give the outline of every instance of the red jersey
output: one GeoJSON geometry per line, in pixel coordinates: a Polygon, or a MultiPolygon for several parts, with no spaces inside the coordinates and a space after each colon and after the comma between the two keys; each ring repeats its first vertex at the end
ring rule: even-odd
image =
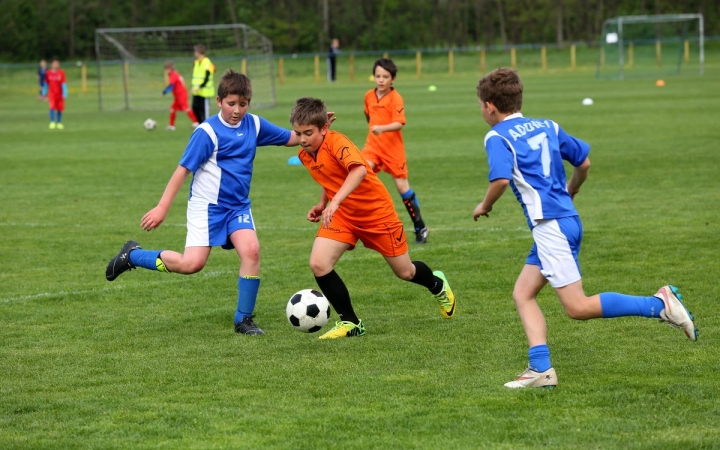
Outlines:
{"type": "Polygon", "coordinates": [[[176,102],[179,103],[183,103],[187,101],[188,95],[187,90],[184,84],[184,80],[182,76],[174,69],[169,75],[169,84],[172,84],[174,86],[172,91],[176,102]]]}
{"type": "Polygon", "coordinates": [[[65,72],[61,69],[53,70],[51,69],[46,72],[46,82],[48,86],[47,94],[49,98],[56,98],[63,99],[63,91],[62,86],[66,81],[65,72]]]}
{"type": "Polygon", "coordinates": [[[323,187],[329,201],[335,196],[347,177],[351,167],[358,164],[364,165],[367,169],[367,174],[358,187],[350,193],[340,205],[337,212],[351,224],[372,224],[398,218],[391,196],[385,186],[364,160],[358,148],[344,135],[336,131],[328,131],[318,151],[313,155],[301,149],[299,153],[299,158],[309,171],[314,180],[323,187]]]}

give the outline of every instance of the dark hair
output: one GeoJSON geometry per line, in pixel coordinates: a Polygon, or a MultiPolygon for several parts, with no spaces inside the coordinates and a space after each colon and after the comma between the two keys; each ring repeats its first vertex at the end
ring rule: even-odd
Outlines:
{"type": "Polygon", "coordinates": [[[250,80],[246,75],[236,72],[229,68],[222,76],[220,79],[217,92],[218,97],[222,100],[223,99],[230,95],[237,95],[242,98],[245,98],[249,100],[252,98],[252,88],[250,80]]]}
{"type": "Polygon", "coordinates": [[[321,128],[327,124],[328,119],[326,106],[322,100],[315,98],[304,97],[297,100],[292,110],[289,118],[291,124],[306,125],[314,125],[321,128]]]}
{"type": "Polygon", "coordinates": [[[392,78],[395,78],[397,73],[397,67],[391,59],[383,58],[376,60],[373,66],[373,76],[375,73],[375,69],[379,66],[386,70],[391,74],[392,78]]]}
{"type": "Polygon", "coordinates": [[[197,44],[193,46],[194,51],[195,51],[201,54],[205,55],[206,50],[204,45],[202,44],[197,44]]]}
{"type": "Polygon", "coordinates": [[[500,113],[512,113],[520,111],[522,107],[522,102],[523,86],[520,78],[516,70],[509,68],[498,68],[480,79],[477,88],[477,95],[480,100],[484,102],[490,102],[497,108],[500,113]]]}

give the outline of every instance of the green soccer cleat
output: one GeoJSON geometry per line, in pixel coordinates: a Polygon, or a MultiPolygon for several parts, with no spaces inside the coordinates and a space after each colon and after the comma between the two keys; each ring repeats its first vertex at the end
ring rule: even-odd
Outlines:
{"type": "Polygon", "coordinates": [[[338,321],[331,330],[319,337],[319,339],[333,339],[347,337],[355,337],[364,335],[366,331],[361,319],[358,324],[346,321],[338,321]]]}
{"type": "Polygon", "coordinates": [[[57,123],[57,129],[60,130],[64,130],[64,125],[61,123],[57,123]]]}
{"type": "Polygon", "coordinates": [[[439,271],[436,271],[432,273],[443,281],[443,289],[439,294],[435,295],[442,316],[447,319],[451,319],[454,315],[456,310],[456,302],[455,297],[447,280],[443,272],[439,271]]]}
{"type": "Polygon", "coordinates": [[[57,126],[55,122],[50,122],[49,126],[49,130],[50,128],[51,130],[56,128],[56,126],[57,126]]]}

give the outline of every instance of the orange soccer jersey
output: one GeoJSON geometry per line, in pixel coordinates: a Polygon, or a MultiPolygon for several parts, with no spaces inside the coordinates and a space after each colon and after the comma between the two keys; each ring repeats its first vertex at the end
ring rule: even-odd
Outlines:
{"type": "Polygon", "coordinates": [[[394,122],[406,123],[403,97],[393,87],[390,92],[378,100],[375,89],[371,89],[366,93],[364,103],[364,111],[369,120],[369,130],[363,152],[366,158],[376,164],[376,171],[382,170],[387,172],[396,178],[407,178],[407,168],[404,143],[401,130],[381,133],[379,136],[372,133],[372,125],[384,125],[394,122]]]}
{"type": "Polygon", "coordinates": [[[333,199],[347,177],[351,167],[358,164],[365,165],[368,171],[366,176],[359,185],[340,205],[328,230],[321,227],[318,235],[354,245],[358,238],[362,240],[366,247],[374,249],[386,256],[395,256],[408,251],[402,223],[398,216],[389,193],[377,175],[371,171],[359,150],[347,137],[337,131],[328,131],[318,151],[312,155],[303,150],[299,150],[299,157],[315,181],[323,187],[329,201],[333,199]]]}

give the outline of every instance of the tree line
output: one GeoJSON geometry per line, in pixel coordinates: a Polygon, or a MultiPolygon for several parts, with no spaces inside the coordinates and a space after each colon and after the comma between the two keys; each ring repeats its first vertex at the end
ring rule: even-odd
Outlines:
{"type": "Polygon", "coordinates": [[[343,50],[363,51],[483,45],[500,45],[542,43],[562,45],[569,42],[597,42],[604,19],[627,15],[694,13],[704,14],[705,35],[720,35],[720,2],[715,0],[536,0],[173,0],[1,0],[0,5],[0,62],[27,62],[55,55],[62,59],[94,59],[94,34],[96,28],[179,26],[188,25],[245,23],[272,39],[275,53],[283,54],[325,51],[331,38],[339,38],[343,50]]]}

